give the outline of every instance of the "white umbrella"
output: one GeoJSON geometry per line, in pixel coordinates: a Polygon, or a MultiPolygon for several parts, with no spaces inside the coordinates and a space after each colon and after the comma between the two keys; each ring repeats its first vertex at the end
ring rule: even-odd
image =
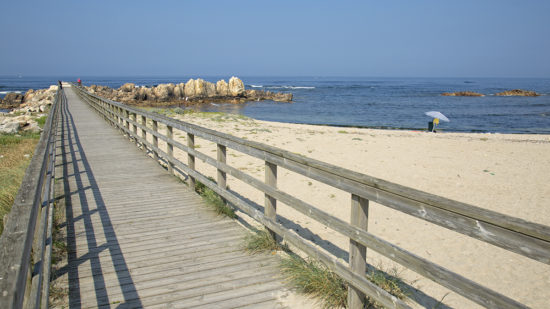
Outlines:
{"type": "Polygon", "coordinates": [[[428,111],[430,112],[425,112],[425,115],[430,116],[430,117],[439,119],[446,122],[450,122],[450,120],[444,115],[441,112],[437,111],[428,111]]]}

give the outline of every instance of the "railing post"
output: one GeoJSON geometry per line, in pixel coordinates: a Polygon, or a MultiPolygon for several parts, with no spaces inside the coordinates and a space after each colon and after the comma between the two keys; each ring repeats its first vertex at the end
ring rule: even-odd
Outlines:
{"type": "MultiPolygon", "coordinates": [[[[358,228],[366,231],[368,227],[368,216],[369,200],[356,195],[352,194],[351,205],[351,213],[350,224],[358,228]]],[[[360,276],[364,276],[366,272],[366,247],[351,239],[350,238],[349,261],[349,265],[351,270],[360,276]]],[[[348,286],[348,308],[353,309],[359,309],[364,307],[365,299],[365,294],[351,285],[348,286]]]]}
{"type": "Polygon", "coordinates": [[[117,107],[117,113],[119,117],[119,124],[120,124],[119,126],[120,130],[124,132],[123,128],[124,126],[124,122],[123,115],[124,117],[123,110],[119,107],[117,107]]]}
{"type": "MultiPolygon", "coordinates": [[[[217,179],[218,187],[225,190],[227,188],[226,183],[227,178],[226,177],[226,173],[221,170],[218,167],[217,172],[217,179]]],[[[217,144],[217,158],[218,162],[226,164],[226,146],[219,144],[217,144]]]]}
{"type": "Polygon", "coordinates": [[[142,145],[142,149],[146,152],[147,152],[147,145],[146,147],[147,136],[146,129],[145,129],[147,125],[147,120],[146,116],[142,115],[141,118],[141,123],[143,127],[141,130],[143,141],[142,145]]]}
{"type": "MultiPolygon", "coordinates": [[[[168,171],[170,174],[174,174],[173,167],[174,166],[172,160],[173,162],[173,144],[167,141],[167,157],[168,171]]],[[[173,127],[167,125],[167,134],[166,134],[168,139],[173,139],[173,127]]]]}
{"type": "MultiPolygon", "coordinates": [[[[265,160],[265,184],[266,184],[272,187],[277,188],[277,165],[269,162],[265,160]]],[[[276,204],[277,200],[273,197],[265,193],[265,198],[264,213],[266,217],[276,222],[276,204]]],[[[276,234],[272,231],[270,231],[273,238],[276,239],[276,234]]]]}
{"type": "MultiPolygon", "coordinates": [[[[187,145],[190,149],[194,149],[194,135],[190,133],[187,133],[187,145]]],[[[188,166],[191,170],[195,170],[195,156],[192,155],[188,153],[188,166]]],[[[189,176],[189,185],[192,190],[196,189],[195,188],[196,183],[195,182],[195,178],[191,176],[189,176]]]]}
{"type": "Polygon", "coordinates": [[[133,116],[133,122],[134,120],[133,129],[133,137],[136,144],[139,148],[138,134],[137,133],[138,129],[137,122],[137,114],[135,113],[131,113],[133,116]]]}
{"type": "MultiPolygon", "coordinates": [[[[156,162],[157,160],[158,162],[159,158],[158,153],[156,149],[158,148],[158,139],[157,135],[153,135],[153,145],[155,148],[153,151],[153,156],[156,162]]],[[[152,120],[152,130],[156,133],[158,133],[158,123],[156,120],[152,120]]]]}
{"type": "Polygon", "coordinates": [[[127,134],[130,135],[129,130],[129,112],[126,110],[124,110],[125,123],[125,127],[128,132],[127,134]]]}

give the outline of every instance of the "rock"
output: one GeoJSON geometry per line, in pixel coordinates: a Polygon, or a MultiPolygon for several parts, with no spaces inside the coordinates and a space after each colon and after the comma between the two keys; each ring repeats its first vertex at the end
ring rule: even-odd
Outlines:
{"type": "Polygon", "coordinates": [[[37,133],[42,132],[42,130],[38,124],[34,121],[30,121],[23,126],[21,126],[21,128],[22,130],[28,132],[37,133]]]}
{"type": "Polygon", "coordinates": [[[293,98],[293,97],[292,93],[273,93],[272,99],[273,101],[282,102],[291,102],[293,98]]]}
{"type": "Polygon", "coordinates": [[[19,122],[8,122],[4,124],[0,124],[0,133],[14,134],[18,132],[20,127],[20,126],[19,122]]]}
{"type": "Polygon", "coordinates": [[[202,78],[201,80],[200,78],[195,80],[195,96],[199,97],[203,97],[207,95],[206,84],[206,83],[202,78]]]}
{"type": "Polygon", "coordinates": [[[228,96],[229,96],[229,89],[228,84],[225,80],[221,80],[216,83],[216,91],[218,96],[223,96],[221,97],[228,96]]]}
{"type": "Polygon", "coordinates": [[[144,87],[140,87],[137,91],[136,96],[135,96],[137,100],[141,100],[142,101],[148,100],[151,95],[151,92],[149,88],[144,87]]]}
{"type": "Polygon", "coordinates": [[[56,93],[58,89],[58,86],[56,85],[51,85],[47,91],[52,93],[56,93]]]}
{"type": "Polygon", "coordinates": [[[206,90],[206,96],[209,97],[215,97],[217,96],[216,85],[210,82],[205,82],[206,90]]]}
{"type": "Polygon", "coordinates": [[[232,76],[229,80],[228,86],[229,90],[229,94],[232,96],[240,96],[244,94],[245,92],[244,83],[239,78],[232,76]]]}
{"type": "Polygon", "coordinates": [[[486,95],[469,91],[458,91],[460,92],[443,93],[440,95],[445,96],[470,96],[481,97],[486,95]]]}
{"type": "Polygon", "coordinates": [[[169,100],[172,96],[175,85],[173,84],[159,84],[158,86],[154,87],[152,91],[156,98],[160,101],[165,101],[169,100]]]}
{"type": "Polygon", "coordinates": [[[185,95],[184,88],[185,90],[185,85],[184,83],[180,83],[175,86],[173,96],[177,99],[183,98],[185,95]]]}
{"type": "Polygon", "coordinates": [[[30,102],[34,96],[35,95],[35,91],[32,89],[30,89],[25,93],[24,98],[24,102],[30,102]]]}
{"type": "Polygon", "coordinates": [[[519,89],[515,89],[511,90],[505,91],[498,93],[494,94],[496,95],[499,96],[540,96],[540,94],[539,94],[534,91],[530,91],[519,89]]]}
{"type": "Polygon", "coordinates": [[[119,91],[126,92],[134,92],[135,90],[135,84],[133,83],[124,83],[119,89],[119,91]]]}
{"type": "Polygon", "coordinates": [[[5,108],[15,108],[22,104],[24,99],[24,96],[20,94],[12,92],[6,94],[0,105],[1,106],[5,108]]]}
{"type": "Polygon", "coordinates": [[[195,80],[191,79],[185,84],[184,91],[184,93],[186,97],[194,97],[195,95],[195,80]]]}

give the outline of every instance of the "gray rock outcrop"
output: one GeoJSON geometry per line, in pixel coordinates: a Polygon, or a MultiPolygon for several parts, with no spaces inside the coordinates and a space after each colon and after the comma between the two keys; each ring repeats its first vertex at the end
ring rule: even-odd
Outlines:
{"type": "Polygon", "coordinates": [[[114,89],[104,86],[93,85],[86,88],[91,92],[103,97],[129,104],[152,104],[156,105],[169,104],[190,104],[210,102],[223,102],[240,103],[250,101],[271,100],[281,102],[292,102],[292,93],[276,93],[268,91],[254,90],[246,90],[243,81],[236,77],[230,77],[229,83],[224,80],[213,83],[204,80],[200,78],[196,79],[189,79],[186,83],[172,84],[160,84],[153,87],[137,87],[131,83],[124,84],[119,89],[114,89]]]}

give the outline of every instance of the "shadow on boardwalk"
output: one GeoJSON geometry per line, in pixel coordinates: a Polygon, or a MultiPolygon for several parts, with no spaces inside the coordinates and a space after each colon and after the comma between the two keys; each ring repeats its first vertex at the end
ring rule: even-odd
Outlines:
{"type": "Polygon", "coordinates": [[[100,191],[82,145],[71,113],[65,104],[62,111],[62,127],[61,131],[62,147],[61,153],[63,169],[64,189],[64,200],[66,208],[67,239],[68,255],[68,265],[56,272],[55,276],[61,276],[68,273],[69,285],[69,298],[70,308],[81,308],[79,272],[79,265],[90,263],[97,305],[110,305],[109,297],[106,288],[99,254],[105,251],[110,254],[120,284],[124,283],[128,287],[123,290],[124,299],[133,301],[134,307],[141,307],[138,294],[135,288],[129,271],[119,245],[116,235],[113,230],[110,218],[100,191]],[[75,228],[75,223],[80,221],[84,224],[88,253],[79,257],[76,250],[77,246],[76,240],[78,232],[75,228]],[[98,213],[103,231],[95,231],[91,216],[98,213]],[[96,238],[96,233],[103,232],[107,241],[99,246],[96,238]],[[75,207],[80,207],[79,215],[75,217],[75,207]],[[67,180],[72,178],[76,187],[71,187],[71,183],[67,180]],[[91,198],[87,192],[92,192],[91,198]],[[79,203],[72,203],[76,199],[79,203]]]}

